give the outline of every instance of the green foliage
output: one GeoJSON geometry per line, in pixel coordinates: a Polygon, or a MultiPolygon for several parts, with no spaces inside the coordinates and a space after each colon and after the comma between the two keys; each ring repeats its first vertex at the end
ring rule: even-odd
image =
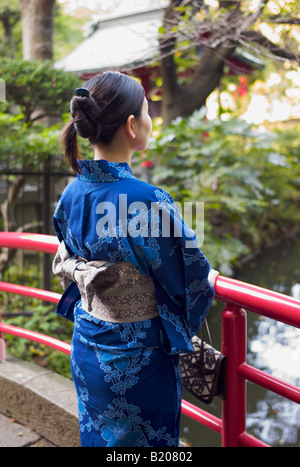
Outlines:
{"type": "Polygon", "coordinates": [[[19,169],[36,170],[41,167],[42,162],[51,157],[53,169],[56,166],[62,168],[62,158],[58,156],[58,141],[61,129],[61,125],[53,126],[49,128],[37,124],[31,127],[23,121],[23,113],[15,116],[7,113],[0,113],[0,126],[1,130],[0,151],[0,163],[5,171],[8,161],[11,168],[19,169]]]}
{"type": "Polygon", "coordinates": [[[22,113],[25,122],[30,123],[38,118],[34,114],[40,109],[44,109],[40,113],[39,118],[43,116],[60,118],[65,113],[69,111],[69,101],[65,96],[72,96],[75,89],[80,84],[80,80],[73,74],[60,70],[55,69],[52,61],[28,61],[17,59],[1,58],[0,63],[0,75],[6,84],[6,95],[7,101],[6,110],[11,105],[18,106],[20,113],[22,113]]]}
{"type": "MultiPolygon", "coordinates": [[[[25,297],[12,294],[0,293],[2,314],[9,313],[2,319],[6,323],[54,337],[65,342],[71,343],[73,328],[72,323],[62,318],[58,317],[55,310],[55,304],[46,305],[38,299],[30,297],[25,297]]],[[[25,339],[6,334],[5,339],[9,354],[21,359],[28,361],[32,361],[51,370],[70,378],[70,367],[69,356],[37,342],[33,342],[25,339]]],[[[25,271],[16,265],[12,264],[6,274],[0,279],[17,284],[23,284],[27,286],[41,288],[41,272],[37,264],[26,265],[25,271]]],[[[61,294],[61,287],[56,284],[52,289],[61,294]]]]}
{"type": "MultiPolygon", "coordinates": [[[[70,360],[69,356],[53,349],[43,344],[14,336],[6,335],[5,338],[9,354],[27,361],[32,361],[51,370],[63,375],[63,376],[71,378],[70,369],[70,360]]],[[[6,323],[54,337],[65,342],[71,342],[73,328],[72,324],[63,319],[58,317],[52,306],[49,307],[41,305],[37,305],[34,309],[32,316],[24,315],[4,319],[6,323]]],[[[30,308],[25,311],[30,313],[30,308]]]]}
{"type": "Polygon", "coordinates": [[[8,16],[14,16],[18,17],[20,16],[20,12],[19,1],[17,0],[1,0],[0,9],[0,20],[5,17],[8,16]]]}
{"type": "Polygon", "coordinates": [[[153,175],[153,183],[165,187],[178,202],[191,201],[205,202],[205,237],[202,249],[210,259],[214,267],[219,268],[224,274],[230,274],[239,257],[266,244],[299,224],[300,217],[299,208],[300,199],[299,190],[299,159],[300,137],[298,131],[290,132],[289,137],[286,132],[260,132],[245,122],[236,118],[226,121],[219,119],[212,121],[206,120],[203,111],[196,111],[187,119],[179,117],[151,143],[149,156],[158,161],[158,166],[153,175]]]}
{"type": "Polygon", "coordinates": [[[56,70],[51,62],[45,61],[28,61],[7,59],[1,58],[0,63],[0,75],[6,84],[6,90],[7,102],[0,104],[0,126],[1,130],[0,151],[0,161],[8,161],[11,167],[33,170],[39,166],[41,162],[51,158],[52,168],[66,169],[62,156],[58,156],[59,148],[58,143],[64,121],[69,118],[69,99],[65,96],[72,96],[76,87],[80,86],[80,81],[75,75],[60,70],[56,70]],[[54,124],[49,124],[49,117],[54,124]],[[47,123],[42,119],[47,117],[47,123]]]}
{"type": "Polygon", "coordinates": [[[20,13],[20,4],[19,0],[1,0],[0,7],[0,56],[21,56],[22,52],[21,40],[22,34],[21,28],[20,13]]]}

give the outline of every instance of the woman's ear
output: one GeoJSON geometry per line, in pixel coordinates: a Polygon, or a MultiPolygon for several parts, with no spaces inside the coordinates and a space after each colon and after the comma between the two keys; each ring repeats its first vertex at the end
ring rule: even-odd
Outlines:
{"type": "Polygon", "coordinates": [[[136,135],[135,133],[134,122],[135,118],[134,115],[130,115],[127,120],[126,123],[126,128],[127,132],[130,137],[130,138],[135,139],[136,135]]]}

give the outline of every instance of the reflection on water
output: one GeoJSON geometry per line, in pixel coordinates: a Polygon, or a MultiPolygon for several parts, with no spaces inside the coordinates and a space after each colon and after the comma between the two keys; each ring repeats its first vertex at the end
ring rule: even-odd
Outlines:
{"type": "MultiPolygon", "coordinates": [[[[248,346],[247,359],[248,363],[293,385],[300,386],[300,330],[253,313],[247,312],[247,330],[248,346]]],[[[247,432],[273,446],[300,446],[300,406],[251,383],[247,383],[247,432]]],[[[298,298],[300,298],[300,239],[294,241],[290,241],[265,252],[254,261],[244,266],[242,271],[237,278],[244,281],[298,298]]],[[[221,440],[219,435],[183,417],[182,422],[182,437],[187,439],[194,446],[221,446],[221,440]]],[[[209,325],[215,347],[220,348],[220,311],[224,307],[218,303],[209,314],[209,325]]],[[[210,407],[202,404],[184,392],[184,398],[221,418],[221,403],[217,398],[210,407]]]]}
{"type": "Polygon", "coordinates": [[[253,360],[252,364],[262,368],[272,370],[277,377],[296,384],[300,382],[300,334],[298,329],[279,322],[275,322],[265,317],[260,323],[258,327],[258,334],[256,339],[254,338],[250,343],[250,354],[248,358],[253,360]]]}
{"type": "MultiPolygon", "coordinates": [[[[257,327],[257,335],[253,336],[249,344],[248,361],[250,364],[271,374],[285,381],[298,386],[300,385],[300,330],[266,318],[262,318],[257,327]]],[[[253,392],[251,410],[248,410],[247,425],[248,431],[257,436],[262,440],[272,445],[297,445],[300,441],[300,412],[298,404],[296,404],[268,391],[262,391],[262,395],[263,399],[258,399],[255,392],[253,392]]]]}

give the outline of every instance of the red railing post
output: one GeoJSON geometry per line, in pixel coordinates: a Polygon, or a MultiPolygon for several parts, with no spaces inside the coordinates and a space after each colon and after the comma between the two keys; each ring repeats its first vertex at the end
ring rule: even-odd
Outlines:
{"type": "Polygon", "coordinates": [[[246,383],[245,379],[239,376],[237,371],[239,366],[246,361],[246,312],[241,308],[235,305],[228,303],[222,313],[222,353],[227,356],[227,380],[226,397],[222,404],[222,447],[239,447],[239,437],[246,431],[246,383]]]}

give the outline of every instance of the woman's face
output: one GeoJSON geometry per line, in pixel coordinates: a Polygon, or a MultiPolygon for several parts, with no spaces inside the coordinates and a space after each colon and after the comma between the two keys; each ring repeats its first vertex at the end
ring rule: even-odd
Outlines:
{"type": "Polygon", "coordinates": [[[152,121],[150,116],[148,112],[149,108],[148,107],[148,102],[146,98],[145,98],[143,103],[142,112],[140,117],[134,119],[134,129],[136,137],[134,141],[134,147],[135,151],[142,151],[147,149],[148,144],[152,129],[152,121]]]}

